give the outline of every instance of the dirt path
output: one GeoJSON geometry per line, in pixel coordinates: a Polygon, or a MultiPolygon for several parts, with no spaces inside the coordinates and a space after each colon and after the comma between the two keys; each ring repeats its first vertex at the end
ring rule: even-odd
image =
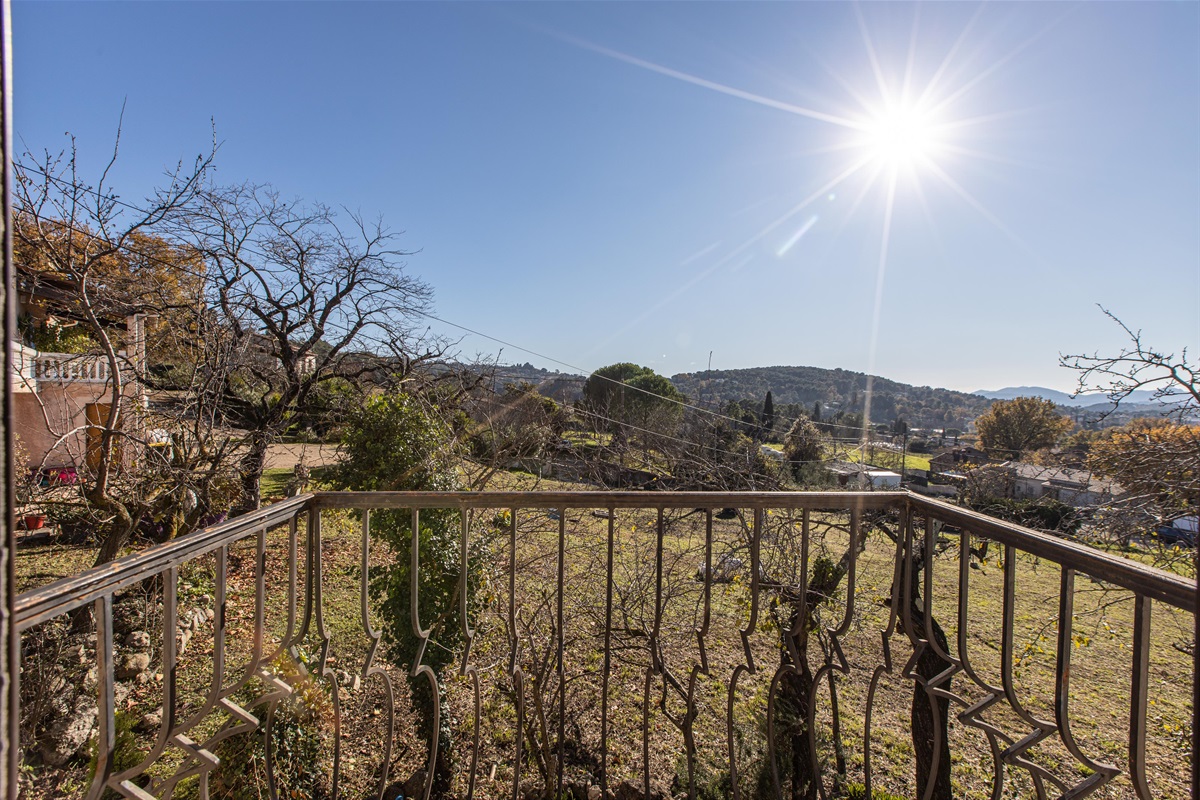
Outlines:
{"type": "Polygon", "coordinates": [[[267,469],[291,469],[303,459],[304,463],[310,467],[319,467],[334,463],[337,457],[337,445],[316,443],[296,444],[277,443],[269,446],[265,465],[267,469]]]}

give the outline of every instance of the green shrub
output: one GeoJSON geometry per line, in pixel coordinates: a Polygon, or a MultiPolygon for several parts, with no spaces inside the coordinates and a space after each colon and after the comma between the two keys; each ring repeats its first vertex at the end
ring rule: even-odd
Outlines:
{"type": "MultiPolygon", "coordinates": [[[[460,488],[455,461],[457,454],[451,427],[409,394],[398,392],[374,396],[349,416],[342,441],[343,459],[332,472],[333,483],[340,488],[369,491],[448,491],[460,488]]],[[[468,608],[473,610],[488,551],[488,539],[474,539],[465,565],[461,562],[461,516],[458,510],[434,509],[420,511],[417,538],[420,568],[417,581],[422,625],[434,625],[430,635],[438,645],[426,648],[422,663],[434,670],[440,684],[464,643],[457,589],[462,571],[466,569],[468,608]]],[[[413,541],[411,512],[379,510],[371,515],[372,536],[386,545],[393,555],[386,567],[372,568],[369,588],[384,621],[382,632],[392,662],[409,671],[422,645],[413,632],[410,620],[411,549],[413,541]]],[[[435,772],[435,788],[447,788],[452,765],[451,716],[442,690],[438,756],[435,772]]],[[[425,678],[413,682],[412,702],[417,714],[419,736],[431,739],[433,711],[439,702],[425,678]]]]}
{"type": "MultiPolygon", "coordinates": [[[[845,796],[846,800],[867,800],[865,787],[861,784],[850,784],[845,787],[845,796]]],[[[871,800],[908,800],[880,789],[873,789],[871,800]]]]}
{"type": "MultiPolygon", "coordinates": [[[[146,754],[139,745],[134,729],[138,718],[132,711],[117,711],[114,716],[114,742],[112,767],[109,775],[113,775],[137,766],[144,758],[146,754]]],[[[93,738],[88,770],[89,780],[95,775],[98,764],[99,753],[96,740],[93,738]]],[[[114,791],[107,789],[102,793],[102,800],[119,800],[120,796],[114,791]]]]}
{"type": "MultiPolygon", "coordinates": [[[[333,707],[329,694],[303,667],[284,654],[272,665],[274,672],[293,687],[293,693],[276,703],[270,732],[275,781],[281,797],[309,800],[321,800],[329,796],[329,776],[332,772],[330,739],[333,729],[333,707]]],[[[209,796],[215,800],[260,800],[268,795],[266,765],[266,709],[261,707],[256,711],[263,726],[258,730],[231,737],[217,744],[215,752],[221,762],[209,780],[209,796]]],[[[262,684],[257,684],[245,693],[247,703],[263,689],[262,684]]]]}

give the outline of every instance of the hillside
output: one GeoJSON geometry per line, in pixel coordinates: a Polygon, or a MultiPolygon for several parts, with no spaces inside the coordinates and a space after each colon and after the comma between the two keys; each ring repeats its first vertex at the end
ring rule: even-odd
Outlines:
{"type": "MultiPolygon", "coordinates": [[[[771,390],[775,404],[798,404],[810,407],[820,401],[824,413],[840,411],[861,412],[864,406],[867,374],[845,370],[798,366],[773,366],[731,370],[717,370],[678,374],[670,378],[676,387],[693,401],[709,407],[719,407],[735,400],[761,405],[767,391],[771,390]]],[[[900,416],[916,427],[963,428],[991,405],[991,400],[977,395],[925,386],[917,387],[880,377],[874,377],[871,417],[874,422],[889,422],[900,416]]]]}
{"type": "MultiPolygon", "coordinates": [[[[992,399],[1012,399],[1018,397],[1040,397],[1061,406],[1075,407],[1101,411],[1111,408],[1111,403],[1103,393],[1096,393],[1074,396],[1064,392],[1039,386],[1020,386],[991,390],[977,390],[971,394],[992,399]]],[[[1152,404],[1154,400],[1154,392],[1149,390],[1133,391],[1122,405],[1127,406],[1152,404]]]]}
{"type": "Polygon", "coordinates": [[[497,386],[501,387],[516,383],[526,383],[534,386],[540,394],[552,398],[561,403],[570,402],[578,399],[587,376],[548,370],[535,367],[530,363],[518,365],[497,365],[494,369],[494,375],[497,386]]]}

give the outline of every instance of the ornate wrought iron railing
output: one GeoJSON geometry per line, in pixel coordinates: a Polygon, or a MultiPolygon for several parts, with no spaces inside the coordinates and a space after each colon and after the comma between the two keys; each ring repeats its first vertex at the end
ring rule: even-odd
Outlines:
{"type": "Polygon", "coordinates": [[[23,636],[23,735],[31,774],[55,734],[44,710],[71,685],[96,699],[92,765],[77,792],[97,797],[239,796],[229,786],[258,780],[265,796],[666,797],[876,797],[881,790],[908,797],[1184,797],[1190,769],[1185,727],[1191,715],[1189,642],[1196,610],[1196,583],[1138,562],[905,492],[753,493],[362,493],[304,495],[18,596],[15,621],[23,636]],[[121,717],[153,695],[159,710],[133,739],[121,717]],[[69,639],[81,671],[63,670],[61,642],[69,639]],[[153,640],[141,661],[127,651],[153,640]]]}

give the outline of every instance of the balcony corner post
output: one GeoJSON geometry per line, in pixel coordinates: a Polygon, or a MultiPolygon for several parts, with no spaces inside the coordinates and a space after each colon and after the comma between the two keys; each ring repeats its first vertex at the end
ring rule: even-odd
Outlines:
{"type": "Polygon", "coordinates": [[[11,17],[10,0],[0,0],[0,153],[2,218],[3,276],[3,327],[4,393],[0,422],[3,428],[3,458],[0,463],[3,474],[3,492],[0,502],[0,612],[0,798],[13,799],[17,797],[19,766],[19,640],[15,629],[14,514],[14,479],[13,418],[13,345],[16,339],[15,288],[12,243],[12,100],[11,17]]]}

